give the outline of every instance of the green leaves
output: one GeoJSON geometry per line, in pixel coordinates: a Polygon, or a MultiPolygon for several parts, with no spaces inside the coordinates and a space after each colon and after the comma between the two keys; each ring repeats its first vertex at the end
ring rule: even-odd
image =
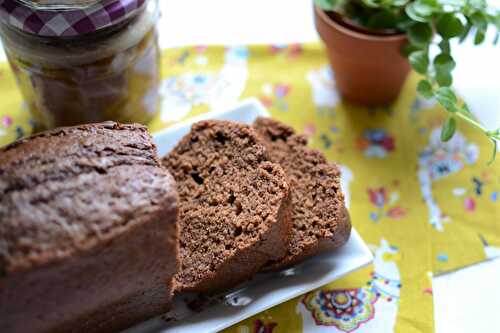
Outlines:
{"type": "Polygon", "coordinates": [[[435,96],[434,95],[432,84],[429,81],[425,80],[420,80],[417,86],[417,92],[424,97],[428,99],[429,99],[435,96]]]}
{"type": "Polygon", "coordinates": [[[476,33],[474,39],[474,44],[476,45],[480,44],[484,41],[487,28],[488,24],[487,18],[485,14],[481,12],[477,11],[470,17],[471,21],[476,28],[476,33]]]}
{"type": "Polygon", "coordinates": [[[437,70],[441,70],[450,72],[455,68],[456,64],[454,60],[450,54],[446,53],[442,53],[435,57],[434,61],[434,65],[436,69],[437,70]]]}
{"type": "Polygon", "coordinates": [[[368,29],[382,29],[405,33],[409,41],[401,52],[407,57],[413,69],[424,77],[417,85],[418,94],[426,98],[434,98],[445,108],[449,115],[440,137],[445,141],[450,139],[456,131],[457,121],[462,120],[484,132],[486,136],[494,142],[500,141],[500,132],[494,132],[489,131],[476,121],[465,104],[459,103],[451,87],[453,80],[452,73],[456,65],[450,43],[454,39],[461,41],[465,40],[469,35],[477,45],[484,42],[487,29],[492,26],[497,30],[494,39],[494,43],[500,42],[500,9],[489,4],[489,0],[314,0],[317,5],[325,10],[332,10],[352,20],[361,26],[368,29]],[[438,50],[437,56],[430,58],[429,54],[435,54],[434,50],[438,50]],[[434,39],[435,34],[439,37],[434,39]]]}
{"type": "Polygon", "coordinates": [[[462,111],[467,114],[471,114],[471,112],[467,104],[465,102],[462,107],[462,111]]]}
{"type": "Polygon", "coordinates": [[[363,4],[364,4],[369,7],[376,8],[380,7],[381,2],[383,2],[384,1],[372,0],[362,0],[363,4]]]}
{"type": "Polygon", "coordinates": [[[453,80],[452,76],[450,72],[436,72],[435,77],[436,80],[439,85],[440,86],[444,87],[448,87],[452,85],[453,81],[453,80]]]}
{"type": "Polygon", "coordinates": [[[452,13],[447,13],[442,15],[437,19],[436,24],[436,30],[443,38],[447,39],[459,36],[464,32],[464,26],[460,19],[452,13]]]}
{"type": "Polygon", "coordinates": [[[452,90],[448,87],[441,87],[436,90],[435,96],[438,102],[448,111],[454,113],[458,111],[456,104],[457,104],[457,100],[456,96],[452,90]]]}
{"type": "Polygon", "coordinates": [[[487,4],[486,1],[487,0],[468,0],[467,3],[470,8],[476,10],[482,10],[486,9],[487,4]]]}
{"type": "Polygon", "coordinates": [[[450,86],[453,82],[451,72],[455,68],[456,64],[452,57],[447,53],[442,53],[435,57],[433,64],[435,71],[435,78],[437,82],[440,86],[450,86]]]}
{"type": "Polygon", "coordinates": [[[426,51],[420,50],[419,51],[415,51],[410,54],[409,57],[409,61],[413,69],[417,72],[421,74],[426,74],[428,69],[429,63],[428,55],[426,51]]]}
{"type": "Polygon", "coordinates": [[[346,0],[314,0],[314,2],[317,6],[325,11],[342,11],[342,7],[344,7],[346,0]]]}
{"type": "Polygon", "coordinates": [[[452,138],[456,131],[456,121],[454,117],[449,117],[443,126],[441,132],[441,140],[447,142],[445,141],[449,141],[452,138]]]}
{"type": "Polygon", "coordinates": [[[408,31],[408,38],[411,44],[421,48],[425,48],[431,43],[433,33],[430,24],[426,23],[417,23],[410,27],[408,31]]]}
{"type": "Polygon", "coordinates": [[[459,42],[462,43],[467,37],[472,28],[473,24],[472,24],[471,20],[468,19],[463,31],[460,37],[459,42]]]}
{"type": "Polygon", "coordinates": [[[393,28],[397,23],[399,18],[396,14],[389,11],[379,11],[370,17],[366,22],[369,27],[377,29],[393,29],[393,28]]]}
{"type": "Polygon", "coordinates": [[[488,22],[485,14],[481,12],[478,11],[476,12],[469,17],[476,28],[482,30],[486,30],[488,22]]]}
{"type": "Polygon", "coordinates": [[[435,8],[432,4],[432,1],[428,1],[416,0],[418,1],[411,2],[405,7],[405,11],[408,16],[413,20],[417,22],[429,22],[431,18],[435,8]]]}
{"type": "Polygon", "coordinates": [[[485,30],[482,30],[478,29],[474,38],[474,44],[477,45],[481,44],[484,41],[485,37],[485,30]]]}
{"type": "Polygon", "coordinates": [[[413,45],[409,44],[408,44],[404,46],[402,50],[402,54],[407,58],[409,58],[410,54],[416,51],[417,51],[421,50],[417,47],[413,45]]]}
{"type": "Polygon", "coordinates": [[[332,11],[336,9],[340,2],[339,0],[314,0],[315,4],[322,9],[326,11],[332,11]]]}

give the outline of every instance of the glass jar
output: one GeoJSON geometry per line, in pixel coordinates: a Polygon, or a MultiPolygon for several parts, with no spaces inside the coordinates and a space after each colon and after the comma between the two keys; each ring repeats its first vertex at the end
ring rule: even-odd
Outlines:
{"type": "Polygon", "coordinates": [[[26,12],[23,16],[35,14],[38,20],[19,22],[20,18],[1,9],[0,33],[7,56],[23,96],[35,121],[35,131],[54,127],[111,120],[127,123],[136,122],[146,124],[154,117],[159,108],[160,54],[157,37],[156,23],[159,16],[158,0],[83,0],[79,1],[53,0],[32,1],[4,0],[1,5],[11,2],[26,12]]]}

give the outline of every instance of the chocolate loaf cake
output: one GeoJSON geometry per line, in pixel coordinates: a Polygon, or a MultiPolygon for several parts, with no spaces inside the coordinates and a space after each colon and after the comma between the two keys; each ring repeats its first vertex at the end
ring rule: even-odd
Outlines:
{"type": "Polygon", "coordinates": [[[274,270],[282,269],[297,263],[304,259],[327,250],[334,249],[344,244],[349,238],[351,226],[349,216],[344,204],[344,197],[340,188],[340,171],[336,165],[328,163],[322,153],[307,147],[306,137],[295,134],[293,129],[275,120],[268,118],[258,118],[254,124],[254,128],[265,143],[272,161],[281,165],[285,171],[290,182],[292,205],[292,237],[286,257],[282,260],[272,261],[267,265],[265,269],[274,270]]]}
{"type": "Polygon", "coordinates": [[[56,129],[18,141],[0,150],[0,263],[0,332],[18,333],[33,332],[116,332],[167,310],[171,299],[172,278],[177,268],[177,196],[173,179],[161,165],[156,155],[156,149],[145,127],[138,125],[123,125],[111,122],[56,129]]]}
{"type": "Polygon", "coordinates": [[[180,245],[181,268],[175,279],[175,290],[215,293],[229,288],[249,278],[270,260],[280,260],[286,253],[291,230],[288,185],[284,172],[281,167],[268,161],[264,145],[259,140],[250,126],[224,121],[203,121],[193,125],[191,132],[182,139],[170,154],[163,159],[163,163],[173,175],[177,183],[180,200],[179,209],[179,220],[181,232],[180,245]]]}

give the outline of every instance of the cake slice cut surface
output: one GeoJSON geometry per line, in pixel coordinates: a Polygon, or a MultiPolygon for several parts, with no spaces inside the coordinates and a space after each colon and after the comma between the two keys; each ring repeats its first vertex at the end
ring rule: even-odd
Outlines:
{"type": "Polygon", "coordinates": [[[279,165],[269,162],[264,146],[250,126],[226,121],[203,121],[193,125],[190,133],[181,140],[171,153],[163,159],[163,163],[175,178],[180,199],[180,255],[181,267],[176,277],[176,290],[215,293],[229,288],[248,279],[262,267],[266,262],[281,259],[286,253],[291,231],[289,197],[289,189],[285,173],[279,165]]]}
{"type": "Polygon", "coordinates": [[[283,269],[321,252],[337,248],[344,244],[349,238],[351,227],[349,216],[344,203],[344,198],[340,186],[340,169],[334,164],[328,163],[324,156],[321,152],[307,147],[307,140],[304,136],[296,134],[292,128],[278,121],[268,118],[258,118],[253,125],[258,134],[264,141],[272,161],[281,165],[285,171],[290,182],[292,209],[292,236],[286,257],[277,261],[271,261],[265,269],[274,270],[283,269]]]}

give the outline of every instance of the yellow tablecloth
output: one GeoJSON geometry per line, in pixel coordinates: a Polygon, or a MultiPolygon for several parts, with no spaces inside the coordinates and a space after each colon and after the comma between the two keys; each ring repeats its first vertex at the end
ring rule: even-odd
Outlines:
{"type": "MultiPolygon", "coordinates": [[[[491,146],[480,133],[460,123],[457,135],[446,144],[439,141],[439,127],[447,115],[435,103],[423,101],[415,95],[416,75],[409,78],[399,99],[389,108],[365,109],[341,103],[321,45],[309,45],[293,45],[214,47],[195,47],[166,50],[163,57],[163,75],[162,94],[164,98],[162,113],[150,126],[153,131],[193,115],[212,109],[220,109],[246,97],[257,96],[274,116],[307,134],[312,145],[324,151],[328,158],[342,165],[344,187],[350,206],[353,224],[374,251],[375,260],[373,265],[313,292],[278,306],[234,326],[226,332],[255,332],[433,332],[432,275],[454,270],[500,254],[500,157],[493,165],[487,166],[491,146]]],[[[0,144],[5,144],[31,131],[29,114],[21,105],[21,99],[7,65],[1,64],[0,71],[0,144]]]]}

